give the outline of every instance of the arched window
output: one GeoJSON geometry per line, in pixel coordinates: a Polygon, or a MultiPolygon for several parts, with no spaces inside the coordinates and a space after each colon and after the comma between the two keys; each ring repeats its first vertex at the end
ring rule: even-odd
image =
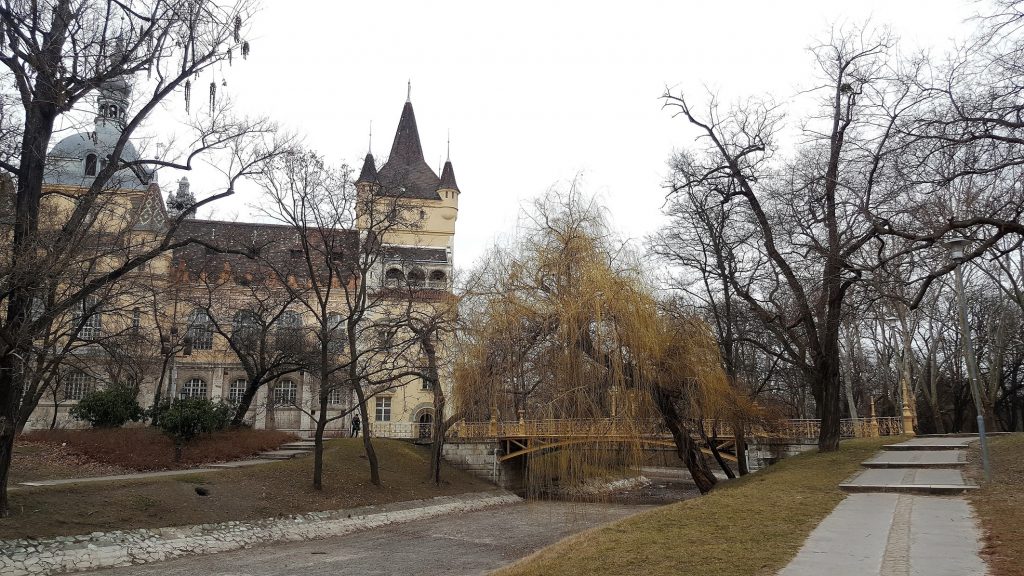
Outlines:
{"type": "Polygon", "coordinates": [[[110,105],[107,109],[107,116],[111,118],[118,118],[119,112],[119,108],[115,105],[110,105]]]}
{"type": "Polygon", "coordinates": [[[239,344],[246,344],[251,343],[258,338],[260,329],[258,316],[252,310],[244,309],[235,313],[233,320],[232,340],[239,344]]]}
{"type": "Polygon", "coordinates": [[[445,272],[441,270],[433,270],[430,274],[430,281],[431,287],[436,288],[444,288],[447,283],[447,276],[445,272]]]}
{"type": "Polygon", "coordinates": [[[386,287],[394,288],[399,287],[404,283],[405,279],[404,273],[399,268],[391,268],[386,271],[384,283],[386,287]]]}
{"type": "Polygon", "coordinates": [[[296,404],[297,396],[297,387],[296,383],[289,379],[285,379],[277,382],[274,387],[274,402],[275,406],[292,406],[296,404]]]}
{"type": "Polygon", "coordinates": [[[212,326],[212,322],[207,312],[201,309],[194,309],[190,315],[188,332],[192,339],[192,345],[193,349],[206,350],[212,349],[213,333],[212,326]]]}
{"type": "Polygon", "coordinates": [[[278,348],[302,346],[302,319],[300,314],[294,311],[284,311],[278,319],[276,325],[276,335],[278,348]]]}
{"type": "Polygon", "coordinates": [[[67,381],[65,382],[64,395],[66,400],[80,400],[92,387],[94,379],[86,373],[81,371],[74,371],[68,375],[67,381]]]}
{"type": "Polygon", "coordinates": [[[278,320],[278,330],[285,330],[298,329],[302,327],[302,320],[300,314],[297,312],[288,310],[282,313],[278,320]]]}
{"type": "Polygon", "coordinates": [[[94,154],[88,154],[85,159],[85,176],[95,176],[97,173],[97,156],[94,154]]]}
{"type": "Polygon", "coordinates": [[[247,387],[247,380],[239,378],[233,381],[230,385],[227,398],[228,402],[234,404],[240,403],[245,391],[247,387]]]}
{"type": "Polygon", "coordinates": [[[207,385],[205,381],[199,378],[192,378],[185,383],[181,389],[180,394],[180,398],[205,398],[207,395],[207,385]]]}
{"type": "Polygon", "coordinates": [[[425,273],[421,268],[415,268],[409,272],[408,278],[408,282],[410,286],[417,287],[422,287],[425,283],[426,277],[425,273]]]}

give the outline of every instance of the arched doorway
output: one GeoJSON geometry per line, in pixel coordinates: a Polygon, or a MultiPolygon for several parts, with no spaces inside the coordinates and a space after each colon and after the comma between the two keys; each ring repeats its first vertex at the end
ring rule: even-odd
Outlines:
{"type": "Polygon", "coordinates": [[[432,412],[428,410],[424,410],[417,418],[418,428],[418,438],[423,439],[430,439],[432,436],[432,430],[433,416],[432,412]]]}

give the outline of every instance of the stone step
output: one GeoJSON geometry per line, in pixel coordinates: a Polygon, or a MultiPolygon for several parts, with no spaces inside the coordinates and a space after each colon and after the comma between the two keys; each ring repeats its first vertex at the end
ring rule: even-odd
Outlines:
{"type": "Polygon", "coordinates": [[[902,493],[926,495],[957,495],[978,489],[977,485],[965,485],[953,484],[949,485],[937,484],[902,484],[898,485],[880,484],[875,485],[867,484],[841,484],[840,489],[850,493],[902,493]]]}
{"type": "Polygon", "coordinates": [[[206,467],[212,468],[229,469],[245,467],[256,465],[266,464],[269,459],[261,459],[257,458],[255,459],[234,461],[210,464],[206,467]]]}
{"type": "Polygon", "coordinates": [[[963,437],[959,438],[945,437],[932,437],[930,438],[916,438],[895,444],[887,445],[883,448],[887,451],[914,450],[941,450],[964,449],[968,448],[974,437],[963,437]]]}
{"type": "Polygon", "coordinates": [[[311,441],[307,442],[303,442],[294,442],[282,445],[279,449],[284,450],[299,450],[310,451],[315,448],[315,443],[311,441]]]}
{"type": "Polygon", "coordinates": [[[961,467],[966,464],[966,458],[963,450],[899,450],[901,451],[884,452],[877,454],[868,460],[862,462],[862,466],[869,468],[952,468],[961,467]]]}
{"type": "Polygon", "coordinates": [[[858,473],[839,486],[847,492],[887,492],[929,494],[957,494],[967,490],[977,489],[975,485],[966,482],[960,470],[951,468],[869,468],[858,473]]]}
{"type": "Polygon", "coordinates": [[[258,454],[255,458],[270,460],[286,460],[309,454],[309,450],[275,450],[258,454]]]}
{"type": "Polygon", "coordinates": [[[883,446],[884,451],[893,451],[891,452],[902,451],[941,451],[962,450],[968,447],[962,444],[925,444],[917,445],[893,444],[883,446]]]}

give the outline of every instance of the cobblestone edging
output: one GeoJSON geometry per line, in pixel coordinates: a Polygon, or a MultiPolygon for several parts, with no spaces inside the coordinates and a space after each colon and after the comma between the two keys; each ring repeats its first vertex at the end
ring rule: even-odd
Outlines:
{"type": "Polygon", "coordinates": [[[166,528],[103,532],[96,532],[86,535],[0,541],[0,574],[7,576],[45,575],[156,562],[188,555],[208,554],[238,549],[269,542],[308,540],[342,535],[363,529],[520,502],[520,498],[507,492],[495,491],[396,503],[388,505],[309,513],[289,517],[166,528]]]}

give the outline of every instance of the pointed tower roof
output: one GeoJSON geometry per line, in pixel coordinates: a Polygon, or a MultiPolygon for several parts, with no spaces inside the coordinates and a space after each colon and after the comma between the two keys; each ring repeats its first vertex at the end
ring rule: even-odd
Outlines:
{"type": "Polygon", "coordinates": [[[412,104],[407,100],[404,105],[389,157],[378,173],[379,181],[384,187],[383,194],[409,198],[428,199],[440,199],[436,192],[441,181],[436,174],[427,164],[424,158],[412,104]]]}
{"type": "Polygon", "coordinates": [[[459,191],[456,181],[452,164],[450,160],[446,160],[443,168],[439,186],[438,189],[449,189],[459,191]]]}
{"type": "Polygon", "coordinates": [[[368,152],[364,159],[364,162],[356,184],[365,183],[376,183],[378,180],[378,174],[375,165],[373,154],[368,152]]]}

